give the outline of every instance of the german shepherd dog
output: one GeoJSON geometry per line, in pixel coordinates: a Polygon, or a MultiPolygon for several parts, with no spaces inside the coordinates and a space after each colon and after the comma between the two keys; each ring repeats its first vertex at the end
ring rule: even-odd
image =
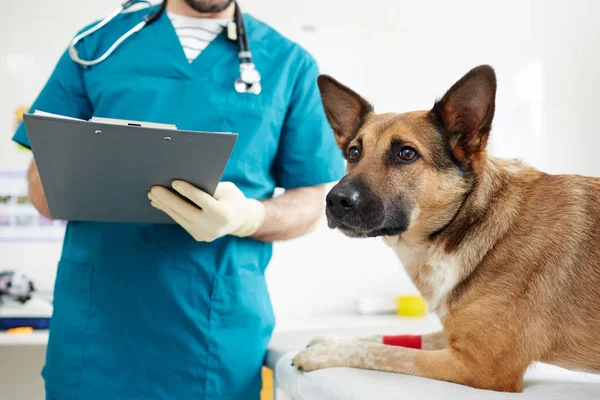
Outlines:
{"type": "Polygon", "coordinates": [[[376,114],[370,104],[353,91],[330,77],[322,75],[318,80],[324,107],[338,144],[348,162],[347,174],[327,195],[326,213],[329,225],[352,237],[382,237],[393,249],[410,277],[442,322],[443,331],[419,337],[419,345],[389,346],[382,336],[363,338],[318,338],[294,358],[293,365],[304,371],[333,367],[350,367],[409,374],[497,391],[518,392],[522,390],[523,374],[532,362],[540,361],[576,370],[600,373],[600,179],[569,175],[549,175],[514,161],[498,159],[487,154],[486,147],[495,111],[496,77],[492,67],[484,65],[473,69],[452,86],[431,110],[394,114],[376,114]]]}

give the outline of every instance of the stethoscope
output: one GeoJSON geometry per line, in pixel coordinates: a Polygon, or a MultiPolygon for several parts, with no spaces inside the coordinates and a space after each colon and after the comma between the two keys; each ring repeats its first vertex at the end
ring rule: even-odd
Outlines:
{"type": "MultiPolygon", "coordinates": [[[[236,1],[235,6],[235,17],[230,26],[226,27],[229,39],[236,40],[238,49],[238,57],[240,65],[240,77],[235,80],[234,85],[235,90],[240,93],[246,93],[259,94],[261,91],[261,77],[253,61],[248,42],[248,38],[243,19],[239,6],[236,1]]],[[[83,60],[78,56],[78,52],[75,46],[79,41],[102,28],[118,15],[137,4],[145,4],[149,7],[154,6],[149,0],[127,0],[118,8],[97,24],[74,37],[71,42],[69,48],[69,54],[72,60],[85,67],[99,64],[112,54],[119,45],[135,33],[157,20],[161,13],[165,11],[167,0],[163,0],[157,10],[145,16],[142,21],[137,24],[112,44],[106,52],[96,59],[90,60],[83,60]]]]}

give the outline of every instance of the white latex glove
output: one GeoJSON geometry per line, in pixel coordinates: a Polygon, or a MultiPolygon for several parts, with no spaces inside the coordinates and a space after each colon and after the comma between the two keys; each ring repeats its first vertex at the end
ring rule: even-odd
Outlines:
{"type": "Polygon", "coordinates": [[[265,216],[265,210],[262,203],[254,199],[248,199],[236,185],[230,182],[221,182],[217,187],[214,197],[184,181],[174,181],[172,185],[173,189],[192,201],[197,207],[185,201],[164,187],[156,186],[152,188],[148,195],[152,206],[166,213],[176,222],[189,232],[196,241],[211,242],[221,237],[229,234],[241,237],[246,237],[252,235],[262,226],[265,216]]]}

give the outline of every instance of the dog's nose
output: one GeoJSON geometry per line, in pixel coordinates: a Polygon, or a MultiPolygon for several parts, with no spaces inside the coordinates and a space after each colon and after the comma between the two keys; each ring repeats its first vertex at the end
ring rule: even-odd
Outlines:
{"type": "Polygon", "coordinates": [[[346,187],[332,189],[328,194],[326,198],[326,202],[327,208],[337,214],[341,214],[346,213],[356,208],[360,203],[361,198],[360,193],[358,190],[346,187]]]}

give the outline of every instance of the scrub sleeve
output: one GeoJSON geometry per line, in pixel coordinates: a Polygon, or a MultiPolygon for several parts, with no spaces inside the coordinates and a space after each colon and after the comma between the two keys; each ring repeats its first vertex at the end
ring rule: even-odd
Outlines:
{"type": "Polygon", "coordinates": [[[292,95],[289,108],[284,122],[278,150],[275,161],[275,181],[277,186],[286,189],[319,185],[338,180],[343,177],[345,169],[344,161],[335,141],[333,132],[326,118],[319,91],[316,83],[319,75],[319,71],[316,61],[306,53],[304,65],[300,70],[292,95]]]}
{"type": "MultiPolygon", "coordinates": [[[[83,67],[71,60],[67,51],[65,51],[59,60],[52,74],[41,92],[31,107],[30,113],[33,113],[36,109],[42,111],[80,119],[88,119],[92,117],[93,113],[92,105],[87,97],[83,77],[83,67]]],[[[21,123],[13,137],[14,141],[30,149],[30,143],[26,131],[24,123],[21,123]]]]}

